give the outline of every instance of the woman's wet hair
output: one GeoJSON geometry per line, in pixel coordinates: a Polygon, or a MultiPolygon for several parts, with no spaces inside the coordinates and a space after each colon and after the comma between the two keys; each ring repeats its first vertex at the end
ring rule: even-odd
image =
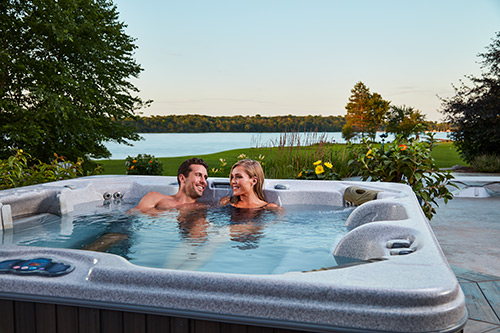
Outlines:
{"type": "Polygon", "coordinates": [[[255,194],[260,200],[265,201],[263,190],[264,177],[264,173],[261,164],[257,161],[248,159],[244,159],[237,162],[232,166],[231,173],[235,167],[240,166],[244,168],[246,174],[251,178],[256,177],[257,182],[253,188],[255,194]]]}
{"type": "Polygon", "coordinates": [[[179,166],[177,174],[177,181],[180,186],[180,181],[179,177],[181,174],[185,177],[187,178],[192,170],[191,165],[195,164],[204,166],[208,171],[208,166],[206,162],[202,159],[198,158],[191,158],[185,161],[179,166]]]}

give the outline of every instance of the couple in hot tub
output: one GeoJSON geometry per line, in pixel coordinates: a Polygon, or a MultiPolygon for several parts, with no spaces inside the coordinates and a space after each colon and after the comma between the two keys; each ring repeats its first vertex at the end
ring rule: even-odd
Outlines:
{"type": "MultiPolygon", "coordinates": [[[[178,170],[177,178],[179,186],[179,191],[174,195],[167,195],[157,192],[149,192],[141,199],[137,206],[131,209],[131,211],[138,211],[146,213],[153,213],[158,211],[184,207],[194,206],[198,205],[196,200],[202,196],[207,184],[207,172],[208,166],[202,159],[196,158],[192,158],[183,162],[180,166],[178,170]]],[[[263,193],[264,174],[261,165],[257,161],[246,159],[239,161],[233,165],[230,174],[230,185],[234,196],[222,198],[219,203],[222,205],[230,205],[237,208],[257,209],[255,208],[276,209],[280,207],[275,204],[266,202],[263,193]]]]}

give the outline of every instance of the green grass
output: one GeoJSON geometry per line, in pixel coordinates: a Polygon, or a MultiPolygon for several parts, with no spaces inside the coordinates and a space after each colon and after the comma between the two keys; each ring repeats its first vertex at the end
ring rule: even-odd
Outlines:
{"type": "Polygon", "coordinates": [[[435,160],[438,167],[443,168],[450,168],[456,165],[470,166],[469,164],[462,159],[456,149],[452,142],[443,142],[438,144],[433,150],[432,155],[435,160]]]}
{"type": "MultiPolygon", "coordinates": [[[[163,164],[163,175],[175,176],[179,165],[185,160],[192,157],[200,157],[206,161],[210,168],[214,167],[218,167],[220,164],[219,158],[227,159],[228,164],[232,164],[240,154],[246,154],[249,158],[253,158],[261,154],[268,156],[271,154],[278,154],[278,148],[250,148],[230,150],[212,154],[192,156],[192,155],[177,157],[168,157],[158,158],[163,164]]],[[[436,161],[439,168],[449,168],[455,165],[469,165],[462,160],[451,142],[438,143],[433,150],[432,155],[436,161]]],[[[104,167],[104,174],[109,175],[114,174],[118,175],[122,174],[126,174],[125,160],[102,160],[96,161],[104,167]]],[[[314,153],[314,147],[301,147],[304,153],[308,151],[314,153]]],[[[344,145],[340,144],[336,144],[334,148],[341,149],[344,145]]]]}

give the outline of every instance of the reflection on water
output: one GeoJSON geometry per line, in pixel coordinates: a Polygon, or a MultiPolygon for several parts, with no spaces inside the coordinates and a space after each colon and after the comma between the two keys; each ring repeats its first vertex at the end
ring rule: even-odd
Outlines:
{"type": "Polygon", "coordinates": [[[284,212],[262,209],[239,209],[231,206],[219,207],[199,207],[195,209],[174,209],[154,215],[129,215],[125,213],[127,207],[102,207],[92,210],[92,214],[82,214],[69,217],[69,222],[62,218],[14,233],[10,243],[23,245],[81,249],[106,252],[119,255],[138,265],[162,268],[218,272],[256,274],[274,274],[315,269],[337,265],[331,251],[347,231],[344,227],[345,221],[352,209],[334,209],[324,206],[303,206],[285,207],[284,212]],[[67,234],[67,223],[71,223],[72,235],[67,234]]]}
{"type": "Polygon", "coordinates": [[[227,206],[230,211],[230,240],[237,243],[234,246],[242,250],[247,250],[257,248],[259,241],[264,235],[264,225],[275,217],[270,215],[280,214],[276,211],[264,209],[244,209],[227,206]]]}
{"type": "Polygon", "coordinates": [[[191,209],[179,209],[177,217],[179,232],[182,238],[182,239],[195,243],[201,243],[205,242],[208,236],[208,231],[209,223],[207,219],[207,208],[203,208],[191,209]]]}

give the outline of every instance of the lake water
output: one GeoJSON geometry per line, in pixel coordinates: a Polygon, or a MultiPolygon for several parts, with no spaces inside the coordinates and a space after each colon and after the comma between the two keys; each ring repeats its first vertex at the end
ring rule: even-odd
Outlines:
{"type": "MultiPolygon", "coordinates": [[[[289,142],[293,139],[295,144],[298,139],[302,145],[315,143],[320,138],[330,142],[345,143],[340,132],[333,132],[319,133],[315,135],[312,133],[298,133],[288,134],[279,133],[147,133],[139,134],[145,139],[140,141],[132,142],[133,146],[124,145],[111,142],[106,144],[106,146],[112,154],[111,159],[124,159],[128,156],[136,156],[139,154],[148,154],[158,157],[170,157],[209,154],[227,150],[256,147],[261,147],[276,146],[280,139],[289,142]]],[[[449,133],[439,132],[435,137],[439,139],[446,139],[449,133]]],[[[390,136],[386,139],[389,141],[394,138],[390,136]]],[[[380,136],[376,135],[379,142],[380,136]]]]}

